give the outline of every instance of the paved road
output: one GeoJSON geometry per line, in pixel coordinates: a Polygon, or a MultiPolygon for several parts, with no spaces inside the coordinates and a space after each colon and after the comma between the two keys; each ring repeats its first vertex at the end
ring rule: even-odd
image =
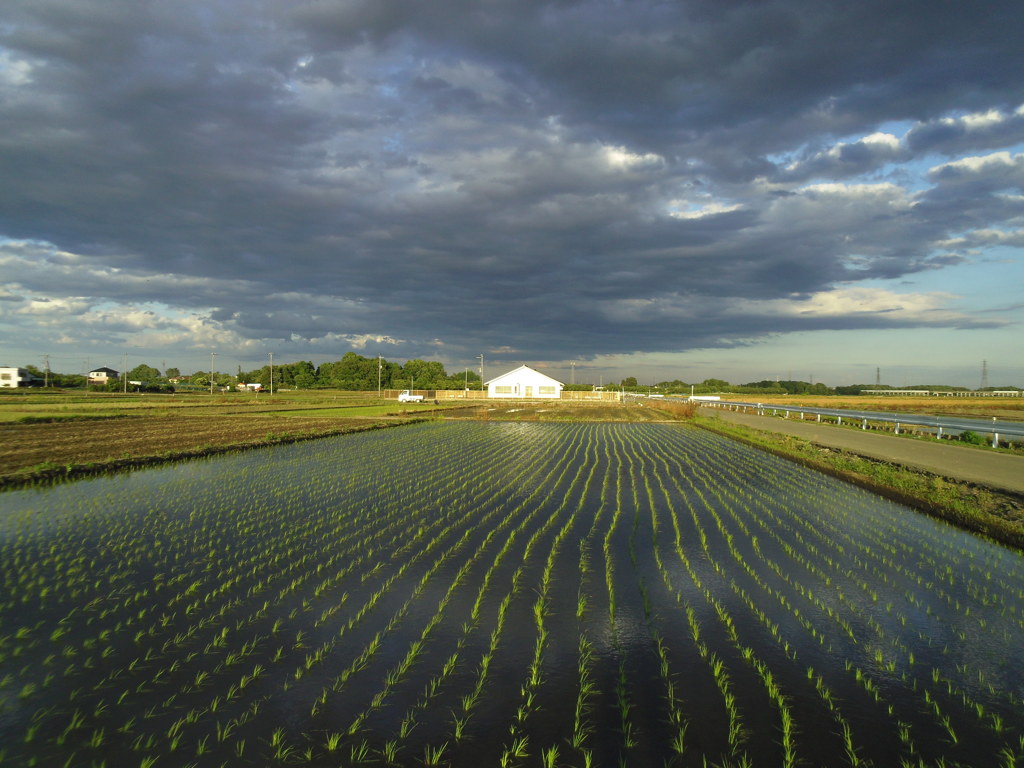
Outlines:
{"type": "Polygon", "coordinates": [[[933,441],[917,440],[833,426],[816,422],[757,415],[705,407],[700,410],[703,416],[715,417],[760,429],[793,435],[827,447],[834,448],[923,470],[947,477],[966,481],[993,488],[1024,494],[1024,457],[987,451],[933,441]]]}

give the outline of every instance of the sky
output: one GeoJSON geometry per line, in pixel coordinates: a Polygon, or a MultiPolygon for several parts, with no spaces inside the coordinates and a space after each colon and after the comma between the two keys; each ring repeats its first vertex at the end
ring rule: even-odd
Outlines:
{"type": "Polygon", "coordinates": [[[0,6],[0,365],[44,365],[65,373],[101,366],[249,370],[274,361],[334,361],[350,351],[400,362],[416,358],[442,361],[450,372],[485,364],[485,378],[526,362],[566,382],[664,381],[796,379],[827,383],[982,385],[1024,385],[1024,48],[1020,0],[861,0],[841,3],[818,0],[480,0],[5,0],[0,6]]]}

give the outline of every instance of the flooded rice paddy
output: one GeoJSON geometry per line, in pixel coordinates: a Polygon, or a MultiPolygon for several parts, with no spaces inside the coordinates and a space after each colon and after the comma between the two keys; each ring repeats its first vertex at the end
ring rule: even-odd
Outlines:
{"type": "Polygon", "coordinates": [[[574,766],[1009,766],[1024,763],[1024,557],[840,482],[701,430],[666,424],[467,423],[422,425],[302,443],[0,496],[0,765],[7,766],[574,766]]]}

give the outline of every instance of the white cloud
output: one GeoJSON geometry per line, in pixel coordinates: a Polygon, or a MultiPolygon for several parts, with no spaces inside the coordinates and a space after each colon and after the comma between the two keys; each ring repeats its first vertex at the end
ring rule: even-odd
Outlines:
{"type": "Polygon", "coordinates": [[[376,334],[347,334],[331,332],[315,338],[306,340],[314,348],[324,348],[333,352],[340,348],[350,347],[354,349],[362,350],[371,344],[383,344],[395,346],[407,343],[402,339],[397,339],[386,335],[376,334]]]}
{"type": "Polygon", "coordinates": [[[942,248],[950,250],[1001,246],[1024,247],[1024,230],[978,229],[966,235],[937,241],[936,246],[942,248]]]}
{"type": "Polygon", "coordinates": [[[858,142],[865,145],[883,148],[893,151],[898,150],[901,145],[901,141],[893,134],[881,132],[877,132],[864,137],[858,142]]]}
{"type": "Polygon", "coordinates": [[[0,48],[0,84],[14,86],[23,86],[32,83],[33,66],[29,61],[15,57],[11,51],[0,48]]]}
{"type": "Polygon", "coordinates": [[[987,155],[966,157],[932,167],[929,171],[930,175],[935,176],[952,172],[959,174],[966,172],[975,174],[1011,168],[1019,168],[1024,166],[1024,154],[1013,155],[1005,150],[987,155]]]}
{"type": "Polygon", "coordinates": [[[966,115],[960,119],[964,125],[973,130],[987,128],[1005,121],[1006,117],[1000,110],[992,109],[982,113],[974,113],[966,115]]]}
{"type": "Polygon", "coordinates": [[[81,316],[91,308],[92,304],[88,299],[72,297],[55,297],[51,298],[36,296],[15,310],[15,314],[41,316],[41,322],[64,322],[71,316],[81,316]]]}
{"type": "Polygon", "coordinates": [[[671,201],[669,209],[669,215],[678,219],[699,219],[730,212],[736,211],[742,208],[742,204],[729,204],[722,202],[712,202],[701,205],[691,204],[684,210],[680,210],[679,207],[686,204],[679,201],[671,201]]]}
{"type": "Polygon", "coordinates": [[[885,289],[861,287],[842,287],[813,293],[766,300],[704,297],[677,295],[651,299],[633,299],[610,302],[605,309],[606,317],[615,322],[703,322],[729,324],[733,319],[744,318],[761,321],[769,328],[785,319],[804,321],[830,320],[840,327],[847,325],[856,327],[866,319],[881,319],[888,326],[929,325],[958,325],[970,323],[970,316],[949,307],[959,297],[946,292],[901,293],[885,289]]]}
{"type": "Polygon", "coordinates": [[[632,170],[640,167],[661,165],[664,161],[662,157],[653,153],[645,153],[641,154],[630,152],[624,147],[617,147],[607,146],[602,148],[605,161],[612,169],[632,170]]]}
{"type": "Polygon", "coordinates": [[[852,287],[818,292],[806,297],[792,297],[784,299],[753,301],[742,300],[731,302],[729,312],[735,313],[772,316],[850,318],[858,316],[885,314],[888,320],[899,322],[947,322],[964,320],[967,316],[947,308],[948,304],[957,297],[952,294],[938,292],[926,293],[897,293],[889,290],[860,287],[852,287]]]}

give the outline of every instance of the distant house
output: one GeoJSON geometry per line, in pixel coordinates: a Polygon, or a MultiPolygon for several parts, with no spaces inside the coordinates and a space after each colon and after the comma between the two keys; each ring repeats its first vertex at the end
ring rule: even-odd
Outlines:
{"type": "Polygon", "coordinates": [[[539,398],[556,399],[560,398],[564,384],[557,380],[524,365],[488,381],[486,385],[489,398],[511,398],[530,399],[539,398]]]}
{"type": "Polygon", "coordinates": [[[33,374],[25,368],[15,367],[0,367],[0,388],[11,388],[39,386],[43,383],[41,379],[33,374]]]}
{"type": "Polygon", "coordinates": [[[88,374],[88,383],[93,384],[104,385],[111,381],[119,379],[119,372],[113,369],[105,367],[102,367],[92,370],[88,374]]]}

